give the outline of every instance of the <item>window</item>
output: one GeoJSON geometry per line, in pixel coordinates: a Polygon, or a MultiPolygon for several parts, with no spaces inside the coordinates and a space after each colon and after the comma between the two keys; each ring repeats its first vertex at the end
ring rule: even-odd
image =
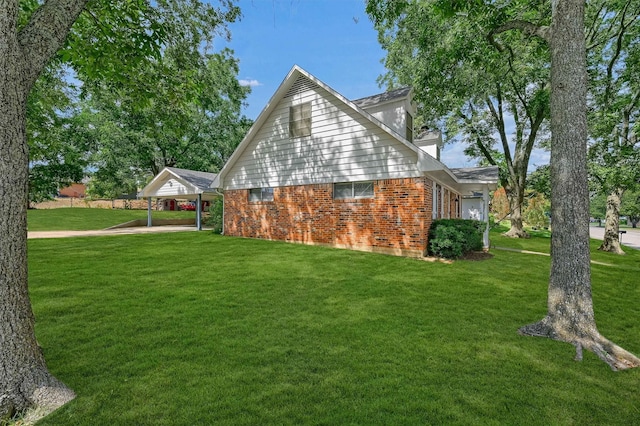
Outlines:
{"type": "Polygon", "coordinates": [[[361,182],[339,183],[334,184],[334,199],[351,199],[374,198],[373,183],[374,182],[368,181],[366,182],[361,182]]]}
{"type": "Polygon", "coordinates": [[[409,142],[413,142],[413,117],[407,112],[405,112],[406,130],[406,138],[409,142]]]}
{"type": "Polygon", "coordinates": [[[302,137],[311,135],[311,102],[307,102],[302,104],[291,106],[289,110],[289,136],[292,138],[302,137]]]}
{"type": "Polygon", "coordinates": [[[275,200],[274,199],[274,193],[273,188],[264,187],[262,188],[254,188],[249,190],[249,202],[271,201],[275,200]]]}

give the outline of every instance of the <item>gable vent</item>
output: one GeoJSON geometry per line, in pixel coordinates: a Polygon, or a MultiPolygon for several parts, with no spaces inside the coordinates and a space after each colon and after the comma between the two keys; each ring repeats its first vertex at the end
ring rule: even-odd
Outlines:
{"type": "Polygon", "coordinates": [[[306,78],[302,77],[298,77],[298,78],[293,84],[284,97],[286,98],[301,94],[307,91],[314,90],[320,87],[310,80],[306,78]]]}

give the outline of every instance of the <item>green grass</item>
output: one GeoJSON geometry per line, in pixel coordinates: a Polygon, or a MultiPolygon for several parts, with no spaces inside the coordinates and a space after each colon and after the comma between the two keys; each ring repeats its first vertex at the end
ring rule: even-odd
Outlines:
{"type": "MultiPolygon", "coordinates": [[[[206,232],[29,241],[30,290],[37,321],[37,334],[52,372],[77,392],[77,399],[41,422],[45,425],[81,425],[446,424],[532,425],[567,424],[640,424],[637,390],[640,386],[640,370],[613,372],[590,352],[580,364],[573,361],[574,348],[567,344],[517,335],[517,328],[540,319],[545,313],[549,258],[496,250],[491,260],[448,264],[309,246],[216,236],[206,232]]],[[[640,251],[627,255],[619,267],[593,266],[593,294],[599,328],[605,335],[639,355],[640,319],[638,315],[640,251]]],[[[527,241],[536,247],[544,243],[534,238],[527,241]]],[[[608,255],[608,262],[618,264],[620,258],[608,255]]]]}
{"type": "MultiPolygon", "coordinates": [[[[57,209],[28,210],[28,227],[29,231],[48,231],[71,230],[94,230],[106,228],[132,220],[143,219],[147,218],[147,210],[127,210],[91,208],[59,208],[57,209]]],[[[195,218],[195,213],[187,211],[152,211],[153,219],[195,218]]]]}

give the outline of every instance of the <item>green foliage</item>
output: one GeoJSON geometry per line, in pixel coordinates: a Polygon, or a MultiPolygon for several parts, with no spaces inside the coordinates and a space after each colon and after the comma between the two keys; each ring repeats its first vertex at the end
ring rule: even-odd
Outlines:
{"type": "Polygon", "coordinates": [[[224,201],[222,196],[215,199],[212,203],[209,210],[210,211],[210,215],[207,221],[207,225],[212,227],[213,232],[217,234],[221,234],[223,230],[224,201]]]}
{"type": "Polygon", "coordinates": [[[633,228],[637,227],[638,223],[640,223],[640,192],[630,192],[625,193],[622,200],[621,210],[621,214],[628,217],[630,223],[633,228]]]}
{"type": "Polygon", "coordinates": [[[29,202],[37,202],[47,200],[55,196],[59,189],[75,182],[80,182],[85,175],[85,169],[88,163],[88,151],[92,145],[92,141],[77,136],[78,124],[74,117],[76,113],[74,105],[75,90],[67,81],[68,75],[56,67],[55,62],[41,74],[30,94],[27,105],[27,135],[29,147],[29,202]]]}
{"type": "MultiPolygon", "coordinates": [[[[28,107],[28,137],[30,148],[30,197],[33,202],[50,198],[59,188],[81,180],[90,170],[96,172],[90,190],[93,195],[110,198],[134,191],[166,165],[216,172],[223,165],[250,125],[250,120],[240,116],[241,105],[249,90],[239,86],[237,79],[238,65],[230,49],[212,53],[214,37],[230,38],[226,25],[239,19],[239,9],[232,1],[222,0],[216,4],[195,0],[181,2],[162,0],[151,3],[145,0],[91,1],[73,26],[65,46],[52,61],[31,92],[28,107]]],[[[23,27],[41,2],[37,0],[20,0],[19,24],[23,27]]]]}
{"type": "Polygon", "coordinates": [[[549,53],[544,41],[519,30],[496,32],[506,22],[517,20],[534,22],[539,26],[547,25],[550,20],[549,2],[503,2],[427,0],[416,2],[391,2],[376,0],[367,2],[367,10],[377,30],[380,44],[387,52],[384,64],[389,71],[379,80],[388,86],[407,85],[414,87],[420,115],[416,122],[424,121],[431,127],[441,127],[446,141],[460,141],[466,144],[465,155],[475,158],[483,165],[497,165],[500,169],[500,181],[513,205],[518,205],[524,189],[530,155],[535,145],[544,143],[548,137],[547,121],[549,117],[549,53]],[[508,134],[509,128],[506,124],[510,117],[515,123],[514,134],[508,134]]]}
{"type": "Polygon", "coordinates": [[[549,218],[551,206],[550,201],[541,192],[527,195],[526,205],[523,212],[523,219],[529,226],[537,228],[545,228],[549,227],[549,218]]]}
{"type": "Polygon", "coordinates": [[[536,168],[527,178],[527,188],[540,194],[544,195],[547,199],[551,198],[550,165],[544,165],[536,168]]]}
{"type": "Polygon", "coordinates": [[[485,224],[479,221],[459,219],[439,219],[432,222],[429,234],[429,253],[435,256],[452,259],[458,258],[471,251],[476,251],[482,249],[482,237],[485,224]]]}
{"type": "Polygon", "coordinates": [[[589,152],[591,185],[593,190],[606,195],[616,191],[634,190],[640,180],[640,147],[638,140],[640,117],[640,28],[640,2],[627,0],[611,0],[602,2],[599,8],[587,8],[587,34],[590,93],[589,100],[589,131],[590,141],[589,152]]]}
{"type": "Polygon", "coordinates": [[[248,88],[240,86],[237,79],[238,65],[230,50],[225,50],[212,54],[204,54],[195,46],[168,46],[159,60],[148,64],[139,72],[136,86],[118,90],[103,84],[91,89],[92,93],[84,105],[84,111],[93,117],[94,127],[92,131],[98,147],[92,159],[95,169],[96,187],[127,192],[131,186],[140,186],[167,165],[188,169],[217,172],[222,167],[251,125],[251,121],[240,115],[242,103],[248,93],[248,88]]]}
{"type": "MultiPolygon", "coordinates": [[[[460,261],[448,264],[318,247],[215,236],[204,231],[172,234],[36,240],[29,241],[30,293],[38,323],[38,339],[53,373],[77,392],[77,399],[39,422],[43,425],[72,425],[355,424],[504,424],[508,425],[585,424],[638,424],[637,395],[640,379],[638,372],[614,373],[588,351],[582,363],[573,362],[574,348],[547,340],[524,338],[514,331],[541,315],[549,271],[549,257],[494,250],[492,259],[480,262],[460,261]],[[178,268],[166,259],[190,259],[178,268]]],[[[640,252],[635,250],[620,258],[594,250],[593,257],[615,266],[592,265],[593,291],[599,307],[599,328],[634,352],[640,352],[640,323],[629,320],[637,315],[637,281],[640,252]]],[[[540,251],[539,245],[549,247],[549,238],[507,239],[494,234],[496,245],[517,244],[524,250],[540,251]]]]}
{"type": "Polygon", "coordinates": [[[600,219],[601,220],[605,218],[606,214],[606,208],[607,202],[606,204],[607,194],[595,193],[590,199],[590,216],[596,219],[600,219]]]}

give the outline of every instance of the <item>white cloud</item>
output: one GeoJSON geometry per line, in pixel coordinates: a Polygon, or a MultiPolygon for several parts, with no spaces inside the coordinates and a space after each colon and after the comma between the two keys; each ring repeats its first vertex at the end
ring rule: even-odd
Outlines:
{"type": "Polygon", "coordinates": [[[239,80],[239,84],[242,86],[246,86],[253,87],[262,86],[262,83],[255,79],[245,78],[247,79],[243,79],[239,80]]]}

